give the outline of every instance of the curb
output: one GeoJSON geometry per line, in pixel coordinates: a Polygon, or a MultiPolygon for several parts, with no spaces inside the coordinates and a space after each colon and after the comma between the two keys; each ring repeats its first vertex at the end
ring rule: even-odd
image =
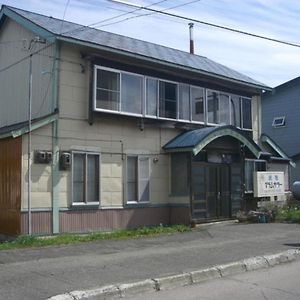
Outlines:
{"type": "Polygon", "coordinates": [[[68,300],[95,299],[119,299],[127,296],[131,296],[143,293],[152,293],[181,286],[185,286],[199,283],[207,280],[219,278],[260,269],[272,267],[280,264],[294,261],[300,259],[300,250],[296,249],[289,249],[289,250],[275,254],[253,257],[235,262],[215,266],[190,272],[182,273],[174,275],[157,278],[149,279],[132,283],[128,283],[115,285],[109,285],[90,290],[78,291],[74,291],[67,293],[54,296],[47,299],[48,300],[68,300]]]}

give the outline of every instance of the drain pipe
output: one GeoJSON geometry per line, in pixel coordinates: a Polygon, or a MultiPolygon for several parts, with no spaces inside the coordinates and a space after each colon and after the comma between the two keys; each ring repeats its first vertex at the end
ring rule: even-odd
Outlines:
{"type": "Polygon", "coordinates": [[[28,235],[32,235],[32,225],[31,206],[31,152],[32,148],[31,141],[31,125],[32,111],[32,55],[31,53],[29,60],[29,93],[28,114],[28,235]]]}

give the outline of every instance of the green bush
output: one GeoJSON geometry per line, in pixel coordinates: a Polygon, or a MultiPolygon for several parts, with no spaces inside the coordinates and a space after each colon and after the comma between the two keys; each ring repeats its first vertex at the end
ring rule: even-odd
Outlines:
{"type": "Polygon", "coordinates": [[[276,220],[280,221],[284,221],[294,223],[300,223],[300,208],[297,206],[293,207],[285,207],[280,209],[279,208],[276,216],[276,220]]]}

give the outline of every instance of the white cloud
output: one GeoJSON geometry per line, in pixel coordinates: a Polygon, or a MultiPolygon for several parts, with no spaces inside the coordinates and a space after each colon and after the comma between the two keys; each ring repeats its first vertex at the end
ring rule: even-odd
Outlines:
{"type": "MultiPolygon", "coordinates": [[[[222,30],[196,24],[195,31],[196,53],[208,57],[269,85],[274,86],[298,76],[300,67],[300,49],[269,42],[222,30]]],[[[202,0],[196,3],[169,11],[182,15],[250,32],[300,44],[300,24],[298,20],[300,13],[300,0],[245,0],[241,1],[225,0],[202,0]]],[[[146,17],[136,18],[108,26],[99,25],[100,29],[133,37],[187,51],[189,43],[188,38],[188,21],[155,15],[146,17]]],[[[91,24],[121,14],[117,9],[128,11],[134,10],[125,6],[116,5],[104,0],[88,0],[84,1],[70,0],[65,19],[74,22],[85,25],[91,24]]],[[[14,0],[2,0],[3,4],[14,6],[59,18],[62,18],[67,0],[24,0],[20,1],[14,0]]],[[[165,8],[188,2],[185,0],[165,1],[154,8],[165,8]]],[[[144,1],[130,0],[132,2],[142,5],[148,5],[159,0],[144,1]]],[[[131,14],[114,20],[115,21],[132,16],[131,14]]]]}

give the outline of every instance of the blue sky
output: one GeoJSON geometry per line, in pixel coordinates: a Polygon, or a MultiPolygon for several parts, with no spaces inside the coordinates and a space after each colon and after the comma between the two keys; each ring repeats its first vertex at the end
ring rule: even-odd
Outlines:
{"type": "MultiPolygon", "coordinates": [[[[195,50],[196,54],[205,56],[245,74],[272,87],[276,86],[293,78],[300,76],[300,48],[283,45],[198,24],[195,24],[194,30],[195,50]]],[[[300,0],[201,0],[193,3],[166,11],[209,22],[214,23],[282,40],[300,44],[300,0]]],[[[181,20],[155,14],[124,20],[129,17],[148,14],[144,11],[137,11],[133,14],[129,14],[105,22],[99,23],[96,27],[102,30],[113,32],[187,51],[189,47],[188,21],[181,20]],[[122,21],[119,23],[111,24],[117,21],[122,21]]],[[[105,0],[69,0],[65,16],[66,20],[85,25],[90,25],[135,9],[105,0]]],[[[5,4],[59,18],[63,17],[68,0],[0,0],[0,4],[5,4]]],[[[160,3],[151,7],[160,10],[190,2],[193,0],[165,0],[160,3]]],[[[160,1],[158,0],[128,0],[128,2],[146,6],[160,1]]]]}

